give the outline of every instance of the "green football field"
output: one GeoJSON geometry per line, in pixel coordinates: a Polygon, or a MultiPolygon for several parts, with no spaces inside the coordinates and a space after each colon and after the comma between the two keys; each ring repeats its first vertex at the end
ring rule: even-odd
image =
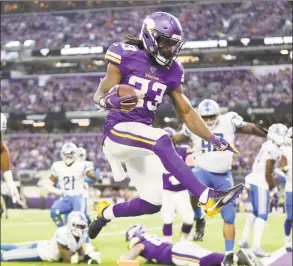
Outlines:
{"type": "MultiPolygon", "coordinates": [[[[9,243],[26,242],[49,239],[52,237],[56,227],[50,219],[48,211],[34,210],[12,210],[9,214],[10,216],[8,220],[3,218],[1,222],[1,243],[9,243]]],[[[102,254],[103,258],[103,265],[108,266],[118,265],[116,262],[123,253],[127,252],[127,245],[125,241],[125,232],[128,227],[133,224],[143,224],[151,234],[161,235],[161,229],[162,223],[160,215],[152,215],[150,216],[144,216],[136,218],[126,218],[114,220],[103,229],[102,234],[92,242],[102,254]]],[[[267,224],[263,240],[263,247],[266,251],[271,252],[278,249],[283,246],[283,228],[284,214],[271,214],[267,224]]],[[[213,218],[209,218],[205,237],[204,241],[199,243],[203,247],[213,251],[223,252],[224,246],[224,241],[222,237],[222,222],[220,216],[213,218]]],[[[236,222],[237,230],[237,240],[239,239],[245,222],[246,214],[238,214],[236,222]]],[[[46,266],[54,264],[48,262],[28,262],[24,263],[16,262],[7,262],[0,265],[9,265],[13,266],[22,265],[38,266],[42,265],[46,266]]],[[[175,235],[174,240],[179,240],[180,222],[177,217],[174,230],[175,235]]],[[[65,265],[62,263],[53,263],[56,265],[65,265]]]]}

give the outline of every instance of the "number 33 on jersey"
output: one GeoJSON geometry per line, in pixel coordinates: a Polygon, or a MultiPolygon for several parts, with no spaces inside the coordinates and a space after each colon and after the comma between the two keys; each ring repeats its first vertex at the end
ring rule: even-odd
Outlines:
{"type": "Polygon", "coordinates": [[[127,113],[122,113],[115,111],[110,111],[108,118],[108,122],[112,125],[119,121],[128,122],[132,121],[139,122],[150,125],[154,116],[154,113],[162,102],[164,95],[169,93],[176,88],[180,86],[184,78],[183,73],[183,69],[180,63],[174,61],[169,69],[154,64],[146,53],[135,46],[123,43],[115,43],[110,46],[104,58],[110,63],[115,65],[120,70],[122,77],[120,84],[125,84],[130,85],[143,92],[144,98],[138,101],[137,108],[127,113]]]}

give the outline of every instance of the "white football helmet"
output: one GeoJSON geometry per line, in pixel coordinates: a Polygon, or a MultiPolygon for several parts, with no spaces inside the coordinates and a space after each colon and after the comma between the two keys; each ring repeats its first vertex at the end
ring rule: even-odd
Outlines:
{"type": "Polygon", "coordinates": [[[209,128],[212,129],[217,125],[218,121],[218,115],[220,114],[220,110],[219,106],[214,100],[210,99],[205,99],[199,104],[197,109],[199,113],[206,123],[209,128]]]}
{"type": "Polygon", "coordinates": [[[74,211],[69,214],[67,224],[66,226],[68,227],[73,236],[77,237],[81,237],[86,233],[88,229],[88,225],[87,220],[85,216],[82,212],[76,211],[74,211]]]}
{"type": "Polygon", "coordinates": [[[76,159],[76,153],[77,147],[74,143],[70,142],[64,144],[61,149],[61,157],[63,161],[64,161],[66,165],[69,165],[73,163],[76,159]]]}
{"type": "Polygon", "coordinates": [[[286,142],[287,127],[285,125],[278,123],[279,124],[274,124],[269,127],[268,131],[267,138],[271,140],[276,144],[279,146],[281,146],[285,144],[286,142]]]}
{"type": "Polygon", "coordinates": [[[86,161],[87,154],[86,150],[82,147],[78,147],[76,151],[76,156],[78,160],[82,161],[86,161]]]}

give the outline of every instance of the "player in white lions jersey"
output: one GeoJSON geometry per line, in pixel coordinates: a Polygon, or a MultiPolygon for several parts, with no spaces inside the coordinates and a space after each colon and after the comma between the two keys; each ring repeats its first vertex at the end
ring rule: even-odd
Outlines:
{"type": "Polygon", "coordinates": [[[275,185],[274,176],[274,170],[280,161],[282,154],[280,147],[285,144],[285,136],[288,128],[282,124],[274,124],[269,127],[267,136],[268,140],[262,145],[261,149],[256,158],[252,168],[252,172],[245,178],[246,186],[249,190],[249,194],[253,209],[251,213],[248,215],[242,237],[239,244],[242,248],[249,248],[247,243],[252,227],[254,227],[254,232],[252,249],[255,254],[264,257],[270,255],[261,249],[261,240],[269,213],[269,205],[270,201],[269,190],[274,189],[275,185]]]}
{"type": "Polygon", "coordinates": [[[83,247],[84,240],[88,227],[86,219],[83,213],[79,212],[72,212],[68,218],[68,223],[64,226],[57,229],[53,237],[49,240],[44,240],[33,243],[26,247],[22,247],[16,244],[1,244],[1,250],[6,251],[6,252],[1,253],[0,261],[44,261],[57,262],[61,260],[66,263],[76,264],[83,261],[87,262],[87,264],[95,263],[101,263],[101,257],[99,252],[95,252],[85,255],[83,247]],[[78,252],[78,256],[74,254],[78,252]]]}
{"type": "Polygon", "coordinates": [[[69,213],[72,211],[80,211],[84,214],[84,182],[85,176],[95,179],[92,173],[92,169],[89,165],[82,161],[76,161],[76,152],[77,148],[75,144],[71,143],[65,143],[61,149],[61,155],[62,161],[54,162],[51,168],[51,176],[49,181],[52,181],[47,183],[47,188],[50,192],[61,196],[61,198],[55,202],[51,208],[51,217],[58,227],[65,225],[60,215],[69,213]],[[60,189],[54,187],[57,183],[58,182],[60,189]]]}
{"type": "MultiPolygon", "coordinates": [[[[215,189],[230,189],[234,184],[231,173],[233,153],[229,151],[217,151],[210,142],[205,141],[191,132],[184,123],[182,130],[173,137],[173,142],[177,143],[191,139],[193,143],[195,166],[193,171],[199,180],[206,185],[215,189]]],[[[210,99],[204,99],[199,105],[197,110],[211,131],[217,136],[222,139],[226,139],[229,143],[234,144],[235,133],[245,133],[264,137],[267,135],[263,130],[252,123],[244,122],[242,117],[234,112],[230,112],[220,115],[220,109],[217,103],[210,99]]],[[[232,202],[221,209],[221,214],[224,221],[224,227],[223,227],[225,242],[225,252],[226,256],[222,265],[227,266],[233,265],[233,254],[235,234],[235,228],[234,224],[236,213],[236,202],[232,202]]],[[[204,233],[205,221],[201,209],[198,205],[197,199],[191,198],[195,211],[196,229],[195,240],[202,240],[204,233]]]]}
{"type": "Polygon", "coordinates": [[[3,176],[8,187],[13,203],[20,202],[20,198],[19,193],[15,184],[13,180],[12,173],[10,167],[10,159],[9,150],[7,146],[5,145],[4,140],[4,131],[6,130],[7,126],[7,120],[4,114],[2,112],[1,114],[1,170],[3,174],[3,176]]]}
{"type": "Polygon", "coordinates": [[[282,153],[282,157],[280,165],[280,168],[277,168],[275,172],[280,175],[286,178],[286,183],[285,187],[286,195],[285,203],[286,215],[286,219],[284,224],[285,238],[285,245],[286,249],[288,252],[292,252],[292,239],[290,238],[292,227],[292,218],[293,220],[292,213],[293,202],[292,199],[292,127],[290,127],[287,132],[286,137],[287,137],[287,141],[286,145],[282,146],[281,149],[282,153]]]}

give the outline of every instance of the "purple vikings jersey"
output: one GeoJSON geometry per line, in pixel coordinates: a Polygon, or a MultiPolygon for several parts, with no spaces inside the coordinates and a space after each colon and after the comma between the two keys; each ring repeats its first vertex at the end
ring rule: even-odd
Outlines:
{"type": "Polygon", "coordinates": [[[144,245],[144,249],[140,256],[144,257],[147,261],[148,262],[158,263],[170,265],[170,264],[173,265],[172,258],[172,252],[173,244],[169,242],[163,240],[157,237],[145,234],[137,234],[131,239],[129,248],[130,247],[131,248],[140,243],[144,245]]]}
{"type": "MultiPolygon", "coordinates": [[[[163,189],[176,192],[185,190],[186,188],[181,185],[182,184],[174,185],[172,184],[169,179],[172,175],[170,174],[164,174],[163,177],[163,189]]],[[[191,148],[187,145],[176,145],[176,147],[175,148],[178,154],[182,159],[185,163],[186,157],[190,154],[192,154],[192,152],[191,148]]]]}
{"type": "Polygon", "coordinates": [[[163,96],[180,86],[184,79],[182,65],[176,61],[173,62],[170,68],[160,66],[153,63],[147,53],[136,46],[123,43],[113,43],[109,48],[105,56],[105,59],[119,68],[122,78],[120,83],[130,85],[143,92],[144,98],[139,100],[135,109],[129,112],[122,112],[114,110],[110,111],[104,123],[104,134],[106,137],[112,127],[121,122],[136,122],[151,125],[156,111],[159,106],[162,102],[163,96]]]}

